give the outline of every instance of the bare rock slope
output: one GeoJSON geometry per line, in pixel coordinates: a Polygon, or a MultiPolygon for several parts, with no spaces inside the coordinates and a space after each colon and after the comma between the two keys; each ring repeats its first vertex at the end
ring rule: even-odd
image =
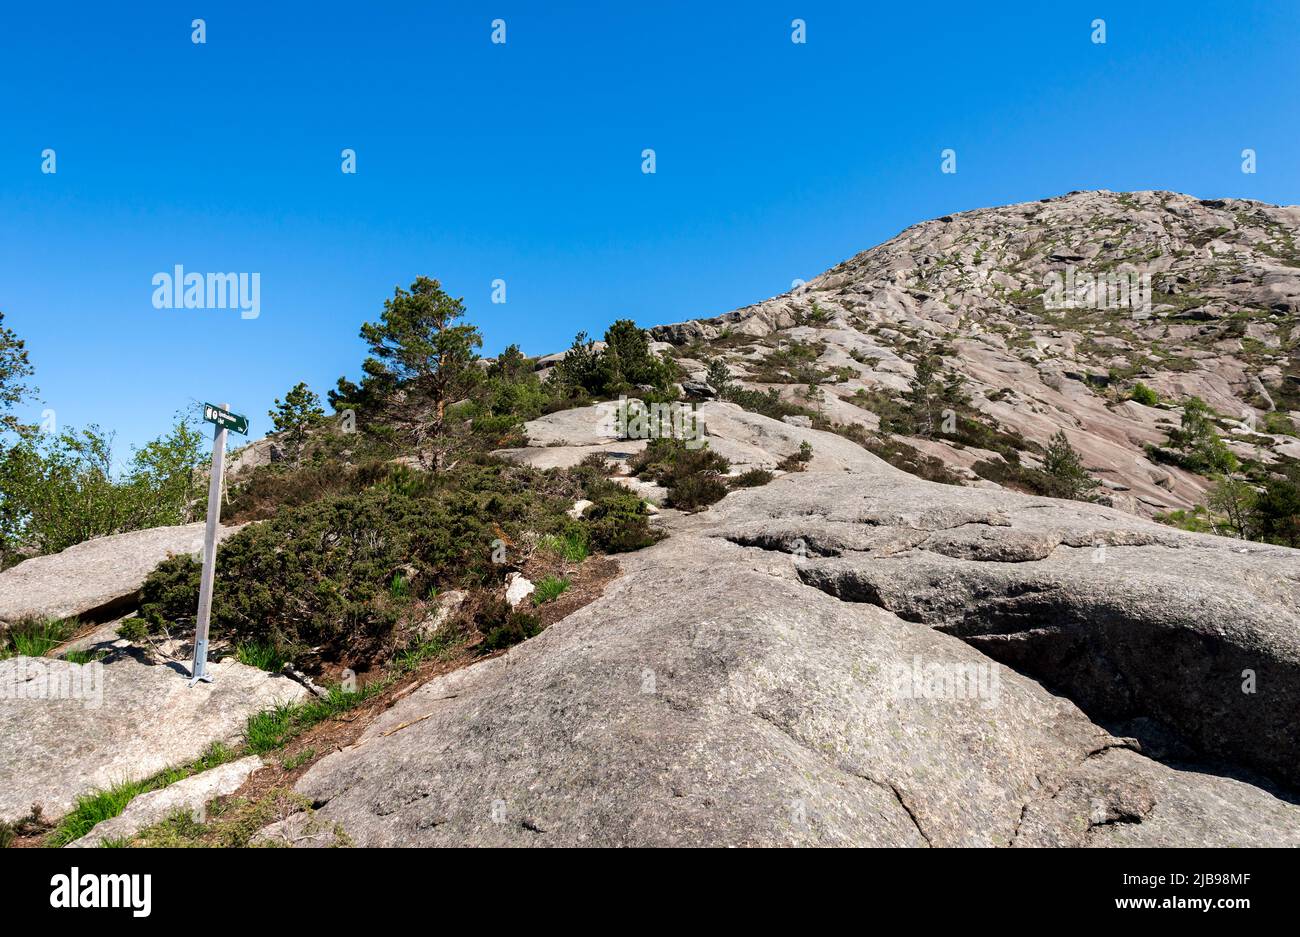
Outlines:
{"type": "MultiPolygon", "coordinates": [[[[266,838],[301,845],[323,842],[311,829],[341,829],[359,845],[1300,845],[1294,716],[1300,685],[1300,552],[1177,532],[1105,507],[926,483],[859,451],[852,461],[825,459],[759,488],[735,492],[704,514],[662,513],[671,537],[623,560],[624,573],[600,599],[501,656],[435,679],[394,706],[352,746],[320,760],[297,785],[319,808],[267,829],[266,838]]],[[[840,438],[715,404],[711,446],[812,443],[815,452],[836,453],[840,438]]],[[[600,418],[592,407],[564,417],[575,427],[600,418]]]]}
{"type": "Polygon", "coordinates": [[[919,224],[815,277],[792,292],[719,316],[658,327],[654,335],[673,344],[695,387],[703,383],[705,360],[722,357],[745,388],[775,390],[834,421],[890,437],[942,462],[957,478],[1005,480],[1008,458],[1034,469],[1051,434],[1063,429],[1115,507],[1147,517],[1204,502],[1208,478],[1151,458],[1147,447],[1163,445],[1188,396],[1201,396],[1216,412],[1218,428],[1237,457],[1266,467],[1295,466],[1300,458],[1300,362],[1295,351],[1300,340],[1300,209],[1237,199],[1201,200],[1170,192],[1117,193],[1098,191],[955,214],[919,224]],[[944,378],[961,378],[971,416],[999,435],[996,452],[939,427],[922,433],[913,426],[882,425],[926,350],[942,355],[944,378]],[[1127,398],[1139,380],[1157,392],[1161,401],[1154,407],[1127,398]],[[1088,291],[1091,283],[1125,284],[1124,292],[1088,291]],[[1126,289],[1143,281],[1150,287],[1149,304],[1126,289]],[[804,396],[809,383],[819,388],[822,399],[810,403],[804,396]]]}

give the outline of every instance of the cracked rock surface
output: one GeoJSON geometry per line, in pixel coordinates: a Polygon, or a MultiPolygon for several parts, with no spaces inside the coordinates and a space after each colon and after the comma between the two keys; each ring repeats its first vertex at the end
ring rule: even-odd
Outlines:
{"type": "MultiPolygon", "coordinates": [[[[1298,552],[1179,533],[1103,507],[927,484],[862,453],[851,464],[828,457],[764,487],[737,491],[701,515],[663,514],[670,538],[620,559],[624,571],[602,597],[504,655],[434,679],[385,712],[354,745],[319,760],[296,785],[317,807],[266,830],[267,837],[302,845],[324,842],[296,825],[342,830],[357,845],[873,845],[879,846],[1138,845],[1300,845],[1300,811],[1294,793],[1297,642],[1298,552]],[[1242,668],[1256,670],[1255,693],[1242,693],[1242,668]]],[[[710,421],[710,444],[805,437],[831,456],[840,438],[746,413],[742,421],[710,421]]]]}

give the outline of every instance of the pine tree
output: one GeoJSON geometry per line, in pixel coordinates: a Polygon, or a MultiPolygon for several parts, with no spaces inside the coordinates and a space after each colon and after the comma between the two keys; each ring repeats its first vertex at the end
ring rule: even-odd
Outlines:
{"type": "Polygon", "coordinates": [[[268,411],[275,432],[281,435],[289,451],[291,460],[295,463],[299,460],[309,432],[314,427],[324,422],[325,416],[318,396],[310,390],[305,382],[299,382],[285,396],[283,401],[277,398],[274,402],[274,409],[268,411]]]}
{"type": "Polygon", "coordinates": [[[913,436],[929,437],[934,432],[936,401],[941,395],[940,384],[938,379],[940,359],[930,353],[928,346],[924,346],[921,351],[914,369],[915,373],[903,397],[913,436]]]}
{"type": "Polygon", "coordinates": [[[419,276],[408,291],[398,287],[386,304],[379,322],[362,324],[360,334],[370,347],[372,357],[363,366],[369,375],[380,381],[391,381],[393,386],[427,399],[433,407],[427,423],[416,425],[414,442],[435,468],[441,468],[445,454],[446,406],[465,396],[482,375],[474,363],[478,357],[475,349],[482,346],[482,338],[477,326],[456,323],[465,313],[463,300],[450,297],[437,280],[419,276]]]}
{"type": "Polygon", "coordinates": [[[706,367],[706,382],[720,400],[728,400],[736,387],[729,368],[724,359],[719,357],[709,360],[706,367]]]}
{"type": "Polygon", "coordinates": [[[1043,470],[1047,477],[1047,495],[1054,497],[1078,500],[1089,500],[1089,493],[1100,484],[1088,474],[1077,451],[1072,446],[1063,430],[1059,430],[1051,438],[1048,449],[1043,461],[1043,470]]]}

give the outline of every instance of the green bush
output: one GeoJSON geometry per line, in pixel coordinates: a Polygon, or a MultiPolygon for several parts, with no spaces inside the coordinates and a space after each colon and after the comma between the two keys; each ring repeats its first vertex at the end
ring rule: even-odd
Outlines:
{"type": "Polygon", "coordinates": [[[1159,399],[1157,394],[1153,389],[1141,382],[1137,382],[1130,391],[1130,399],[1149,407],[1153,407],[1157,406],[1159,399]]]}
{"type": "Polygon", "coordinates": [[[671,438],[652,439],[645,449],[631,460],[630,469],[641,477],[653,480],[668,488],[668,502],[671,506],[686,510],[698,510],[720,500],[729,490],[721,476],[731,469],[729,461],[706,445],[693,449],[683,440],[671,438]]]}
{"type": "Polygon", "coordinates": [[[720,500],[726,495],[729,489],[727,483],[716,474],[691,474],[678,479],[669,490],[667,502],[669,506],[687,511],[698,511],[720,500]]]}
{"type": "Polygon", "coordinates": [[[624,489],[617,492],[612,492],[596,500],[587,510],[584,517],[590,541],[606,553],[630,552],[652,545],[663,536],[649,527],[648,519],[649,515],[641,498],[624,489]]]}
{"type": "Polygon", "coordinates": [[[475,617],[475,624],[484,637],[478,647],[479,653],[488,653],[515,645],[540,633],[542,627],[537,618],[527,613],[514,611],[504,599],[494,597],[482,603],[475,617]]]}
{"type": "Polygon", "coordinates": [[[730,479],[730,485],[734,488],[756,487],[766,485],[774,479],[774,474],[766,469],[756,468],[747,471],[738,476],[730,479]]]}
{"type": "MultiPolygon", "coordinates": [[[[360,493],[327,497],[307,505],[285,509],[265,523],[250,526],[225,541],[218,555],[213,614],[213,633],[273,648],[282,659],[293,659],[309,648],[321,648],[323,656],[363,659],[393,650],[396,625],[424,610],[412,597],[428,595],[433,588],[499,585],[508,567],[493,562],[494,544],[513,542],[526,531],[559,533],[573,528],[564,513],[571,501],[567,494],[547,488],[572,488],[574,483],[518,467],[470,462],[437,478],[418,473],[390,476],[360,493]]],[[[169,623],[192,628],[198,588],[198,564],[184,556],[162,562],[143,585],[141,618],[156,627],[169,623]]]]}

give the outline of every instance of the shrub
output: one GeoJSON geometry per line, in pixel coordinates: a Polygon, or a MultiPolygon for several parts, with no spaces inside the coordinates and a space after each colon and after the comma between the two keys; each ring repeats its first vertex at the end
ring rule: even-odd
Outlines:
{"type": "Polygon", "coordinates": [[[669,490],[668,499],[669,506],[688,511],[698,511],[720,500],[726,495],[729,489],[727,484],[718,474],[690,474],[677,479],[669,490]]]}
{"type": "Polygon", "coordinates": [[[1137,382],[1132,388],[1130,392],[1130,399],[1149,407],[1153,407],[1157,406],[1159,399],[1157,394],[1153,389],[1141,382],[1137,382]]]}
{"type": "Polygon", "coordinates": [[[756,487],[766,485],[774,479],[774,473],[765,469],[757,468],[746,471],[740,475],[730,479],[730,485],[734,488],[756,487]]]}
{"type": "Polygon", "coordinates": [[[689,447],[682,439],[661,438],[653,440],[631,460],[632,471],[643,478],[649,478],[668,488],[668,504],[683,511],[695,511],[709,506],[727,494],[727,483],[722,480],[723,474],[731,468],[731,463],[706,445],[698,448],[689,447]]]}
{"type": "Polygon", "coordinates": [[[994,482],[1005,487],[1035,495],[1047,495],[1050,490],[1050,483],[1045,473],[1023,465],[1017,460],[988,459],[975,462],[971,467],[973,472],[981,478],[994,482]]]}
{"type": "Polygon", "coordinates": [[[690,448],[683,439],[659,438],[650,441],[646,448],[632,459],[630,465],[634,473],[662,484],[668,489],[668,501],[671,506],[687,510],[698,510],[720,500],[727,492],[728,488],[721,476],[730,469],[730,463],[722,456],[708,447],[690,448]]]}
{"type": "Polygon", "coordinates": [[[584,518],[590,541],[606,553],[630,552],[649,546],[661,539],[662,534],[651,529],[648,522],[648,513],[641,498],[623,488],[597,500],[587,509],[584,518]]]}
{"type": "Polygon", "coordinates": [[[537,618],[529,614],[512,610],[506,600],[492,596],[481,603],[475,615],[475,625],[484,637],[478,648],[481,653],[488,653],[515,645],[540,633],[542,627],[537,618]]]}
{"type": "MultiPolygon", "coordinates": [[[[473,587],[500,582],[505,567],[492,562],[494,541],[513,542],[527,530],[544,534],[574,529],[574,522],[563,515],[571,498],[547,488],[572,486],[572,481],[501,464],[467,463],[436,479],[419,472],[397,484],[379,483],[357,494],[331,496],[307,505],[285,509],[269,521],[246,528],[224,542],[218,556],[213,615],[213,633],[269,646],[283,659],[294,659],[307,649],[320,648],[324,657],[364,661],[394,649],[396,625],[425,611],[413,597],[428,595],[433,587],[473,587]],[[420,496],[403,493],[408,487],[420,496]]],[[[186,556],[165,561],[145,580],[140,617],[156,627],[170,622],[192,627],[198,588],[198,564],[186,556]]]]}

